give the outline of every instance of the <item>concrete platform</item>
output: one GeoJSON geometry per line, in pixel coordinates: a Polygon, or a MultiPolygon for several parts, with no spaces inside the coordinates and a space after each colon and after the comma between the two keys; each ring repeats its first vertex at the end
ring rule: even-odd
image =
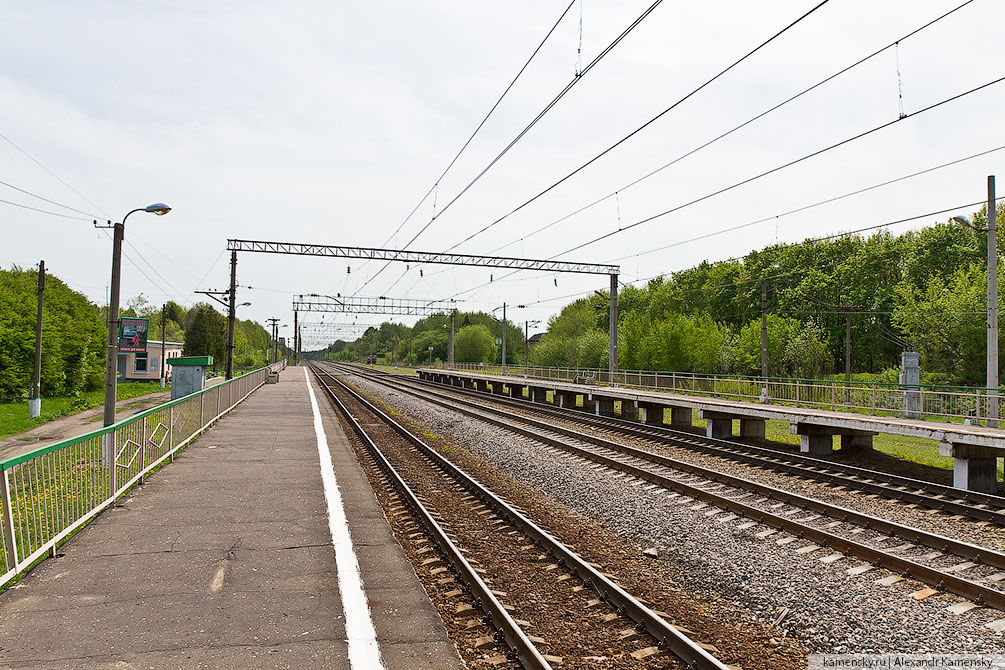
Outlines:
{"type": "MultiPolygon", "coordinates": [[[[0,597],[0,668],[362,668],[361,662],[349,663],[346,617],[360,617],[360,610],[344,605],[340,585],[347,574],[339,574],[322,481],[317,436],[303,367],[282,372],[280,384],[264,386],[167,465],[60,549],[60,557],[46,561],[0,597]]],[[[367,608],[384,668],[464,668],[434,609],[391,532],[332,410],[316,388],[318,404],[357,562],[367,608]]]]}
{"type": "Polygon", "coordinates": [[[575,407],[577,396],[582,396],[582,409],[601,415],[614,415],[614,401],[621,401],[625,418],[633,418],[654,425],[664,425],[666,410],[670,410],[672,426],[691,427],[693,411],[706,420],[706,432],[709,437],[727,439],[733,437],[733,421],[739,419],[740,437],[764,437],[764,421],[771,419],[789,422],[791,432],[800,436],[800,450],[820,457],[833,451],[834,436],[840,436],[842,448],[871,449],[873,435],[883,433],[937,440],[940,444],[940,453],[954,458],[954,487],[991,493],[996,490],[994,459],[1005,457],[1005,430],[987,427],[822,410],[685,395],[678,395],[656,391],[588,385],[530,377],[490,375],[456,370],[418,369],[419,378],[466,388],[502,393],[505,386],[513,397],[522,398],[523,389],[528,388],[531,402],[544,402],[544,391],[554,391],[555,406],[575,407]]]}

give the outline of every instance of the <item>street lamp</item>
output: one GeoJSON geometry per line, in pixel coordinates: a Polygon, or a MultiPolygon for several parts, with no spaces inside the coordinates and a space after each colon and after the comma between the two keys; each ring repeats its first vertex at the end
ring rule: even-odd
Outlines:
{"type": "MultiPolygon", "coordinates": [[[[108,227],[113,227],[113,246],[108,323],[108,337],[106,357],[106,371],[103,426],[114,425],[117,379],[117,365],[119,317],[121,251],[124,236],[124,225],[130,214],[141,211],[161,215],[168,213],[172,208],[162,203],[154,203],[146,207],[132,210],[125,215],[121,223],[115,223],[108,227]]],[[[110,464],[114,458],[114,453],[111,453],[110,464]]]]}

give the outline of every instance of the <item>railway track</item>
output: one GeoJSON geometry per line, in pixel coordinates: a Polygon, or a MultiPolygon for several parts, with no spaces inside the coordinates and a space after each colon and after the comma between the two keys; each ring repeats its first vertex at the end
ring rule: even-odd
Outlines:
{"type": "Polygon", "coordinates": [[[479,611],[491,632],[474,641],[479,648],[497,648],[527,669],[549,668],[560,658],[562,667],[675,667],[725,670],[725,666],[704,649],[546,531],[418,439],[405,428],[319,366],[311,366],[317,379],[391,487],[399,504],[389,512],[394,515],[410,514],[433,545],[418,549],[423,569],[451,589],[451,597],[463,599],[454,613],[463,616],[479,611]],[[461,589],[453,589],[449,569],[464,583],[461,589]],[[632,621],[626,630],[624,616],[632,621]]]}
{"type": "MultiPolygon", "coordinates": [[[[573,415],[577,422],[619,436],[628,436],[659,441],[674,446],[782,473],[806,478],[938,511],[1005,526],[1005,497],[957,489],[940,484],[867,469],[733,441],[706,437],[668,427],[650,426],[616,418],[602,417],[578,410],[559,409],[426,381],[404,378],[415,387],[447,389],[455,394],[486,399],[526,412],[567,421],[573,415]]],[[[358,375],[360,368],[352,368],[358,375]]],[[[363,370],[372,374],[377,371],[363,370]]]]}
{"type": "MultiPolygon", "coordinates": [[[[885,567],[891,571],[967,598],[975,603],[1005,611],[1005,592],[995,586],[1005,578],[1005,554],[878,518],[709,469],[676,460],[601,437],[489,406],[483,393],[476,403],[424,387],[412,389],[382,375],[368,375],[372,380],[539,441],[553,448],[669,490],[676,502],[691,505],[724,522],[742,517],[740,528],[765,527],[756,534],[765,539],[781,530],[785,535],[777,543],[811,542],[796,550],[805,554],[827,546],[865,561],[868,565],[849,570],[866,569],[871,565],[885,567]],[[981,573],[981,581],[962,578],[960,572],[981,573]],[[896,537],[903,543],[889,549],[882,544],[896,537]]],[[[843,554],[833,554],[823,559],[837,560],[843,554]]],[[[355,367],[352,374],[362,374],[355,367]]]]}

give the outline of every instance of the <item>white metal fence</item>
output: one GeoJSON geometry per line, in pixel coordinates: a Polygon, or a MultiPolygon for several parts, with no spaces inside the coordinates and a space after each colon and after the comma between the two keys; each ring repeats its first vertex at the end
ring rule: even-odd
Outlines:
{"type": "MultiPolygon", "coordinates": [[[[978,423],[989,417],[989,409],[999,408],[994,417],[1001,417],[1003,393],[981,388],[923,386],[910,388],[894,384],[864,383],[818,380],[780,379],[647,371],[619,371],[612,374],[606,370],[508,365],[506,371],[510,375],[587,384],[612,385],[686,395],[710,397],[886,416],[955,422],[961,422],[968,418],[978,423]]],[[[456,363],[453,369],[501,375],[502,366],[467,363],[456,363]]],[[[447,369],[450,365],[438,362],[431,367],[447,369]]]]}
{"type": "Polygon", "coordinates": [[[179,399],[168,402],[107,427],[56,443],[0,462],[0,513],[2,517],[0,559],[0,586],[5,585],[47,553],[55,556],[56,546],[99,513],[152,470],[169,460],[201,432],[264,383],[269,373],[285,368],[286,361],[276,363],[179,399]]]}

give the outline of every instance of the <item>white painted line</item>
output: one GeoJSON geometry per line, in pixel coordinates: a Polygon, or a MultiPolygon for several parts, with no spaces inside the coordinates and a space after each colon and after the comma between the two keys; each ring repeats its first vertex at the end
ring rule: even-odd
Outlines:
{"type": "Polygon", "coordinates": [[[350,666],[359,670],[384,669],[356,557],[353,547],[340,491],[338,487],[320,411],[310,380],[306,366],[304,372],[312,408],[324,491],[328,509],[329,528],[335,553],[339,587],[344,611],[350,666]]]}

